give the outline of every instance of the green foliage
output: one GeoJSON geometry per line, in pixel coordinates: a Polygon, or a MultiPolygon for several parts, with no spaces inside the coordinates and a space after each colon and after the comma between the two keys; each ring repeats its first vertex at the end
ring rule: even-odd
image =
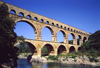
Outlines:
{"type": "Polygon", "coordinates": [[[99,62],[99,60],[94,57],[88,57],[91,63],[92,62],[99,62]]]}
{"type": "Polygon", "coordinates": [[[15,47],[18,47],[19,49],[19,53],[31,53],[31,49],[30,48],[27,44],[26,42],[25,44],[25,38],[22,36],[17,36],[17,40],[21,42],[15,47]]]}
{"type": "Polygon", "coordinates": [[[89,36],[89,40],[82,44],[83,52],[89,52],[89,53],[92,57],[95,53],[96,54],[99,56],[100,54],[99,50],[100,52],[100,30],[96,31],[96,32],[89,36]]]}
{"type": "Polygon", "coordinates": [[[68,40],[69,44],[73,44],[73,40],[70,40],[69,42],[68,40]]]}
{"type": "Polygon", "coordinates": [[[48,56],[49,57],[46,59],[50,60],[48,59],[53,60],[58,60],[58,56],[50,56],[52,55],[48,56]]]}
{"type": "Polygon", "coordinates": [[[7,63],[11,64],[11,66],[11,67],[17,66],[17,61],[18,57],[17,59],[18,53],[18,48],[16,47],[14,47],[14,45],[16,42],[17,35],[16,34],[14,31],[15,27],[15,22],[13,21],[14,20],[9,17],[8,8],[6,4],[4,2],[1,6],[0,4],[0,67],[1,65],[2,64],[7,63]],[[15,66],[12,66],[12,63],[13,65],[15,66]],[[10,62],[12,61],[13,63],[10,62]]]}
{"type": "Polygon", "coordinates": [[[48,51],[46,46],[43,46],[42,51],[42,56],[44,56],[48,54],[48,51]]]}

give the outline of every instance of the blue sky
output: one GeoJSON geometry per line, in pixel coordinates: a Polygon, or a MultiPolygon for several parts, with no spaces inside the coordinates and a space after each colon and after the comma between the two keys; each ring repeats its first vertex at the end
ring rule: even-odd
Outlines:
{"type": "MultiPolygon", "coordinates": [[[[86,32],[90,33],[94,33],[95,31],[100,30],[100,0],[1,0],[8,3],[19,7],[25,9],[36,13],[42,15],[56,20],[61,22],[75,27],[85,31],[86,32]]],[[[34,32],[30,25],[26,24],[22,22],[20,22],[16,24],[16,28],[15,31],[18,35],[22,35],[26,37],[27,38],[34,39],[35,37],[34,32]],[[25,27],[28,31],[24,30],[25,27]],[[20,31],[18,30],[21,29],[20,31]]],[[[51,37],[49,39],[48,36],[51,36],[50,31],[46,28],[43,28],[42,36],[42,40],[44,40],[51,41],[51,37]],[[46,32],[49,34],[44,33],[46,32]]],[[[59,32],[58,35],[59,41],[57,42],[62,41],[64,41],[60,39],[63,39],[63,36],[61,32],[59,32]]]]}

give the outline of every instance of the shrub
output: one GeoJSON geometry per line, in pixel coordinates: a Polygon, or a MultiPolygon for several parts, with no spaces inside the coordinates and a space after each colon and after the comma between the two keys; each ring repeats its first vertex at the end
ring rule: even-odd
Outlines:
{"type": "Polygon", "coordinates": [[[92,62],[99,62],[99,60],[94,57],[88,57],[91,63],[92,62]]]}

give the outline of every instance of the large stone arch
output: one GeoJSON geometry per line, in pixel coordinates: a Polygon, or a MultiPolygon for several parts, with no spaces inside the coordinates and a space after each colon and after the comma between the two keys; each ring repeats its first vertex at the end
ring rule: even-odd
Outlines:
{"type": "Polygon", "coordinates": [[[45,29],[45,27],[49,29],[51,31],[51,35],[54,35],[54,29],[53,31],[52,27],[45,25],[47,26],[43,26],[41,31],[41,33],[44,27],[45,29]]]}
{"type": "Polygon", "coordinates": [[[42,47],[43,49],[43,46],[46,46],[48,51],[48,55],[54,55],[54,50],[55,50],[53,46],[52,45],[47,43],[48,44],[44,44],[42,47]]]}
{"type": "Polygon", "coordinates": [[[82,39],[81,35],[78,35],[76,36],[80,38],[78,39],[77,40],[77,45],[81,45],[82,43],[82,39]]]}
{"type": "Polygon", "coordinates": [[[69,53],[77,51],[76,50],[74,46],[70,46],[69,51],[69,53]]]}
{"type": "Polygon", "coordinates": [[[65,46],[63,45],[61,45],[58,47],[57,54],[66,54],[67,52],[67,50],[65,46]]]}
{"type": "Polygon", "coordinates": [[[37,34],[37,30],[36,32],[37,29],[34,23],[33,25],[32,22],[30,20],[24,19],[17,19],[16,18],[15,23],[20,22],[25,22],[29,24],[33,29],[35,34],[37,34]]]}
{"type": "Polygon", "coordinates": [[[61,29],[57,31],[57,34],[60,30],[65,38],[66,36],[66,32],[63,30],[61,29]]]}
{"type": "Polygon", "coordinates": [[[68,35],[68,40],[69,38],[70,33],[71,34],[73,38],[73,44],[77,43],[76,42],[76,38],[74,33],[70,32],[68,35]]]}
{"type": "Polygon", "coordinates": [[[87,38],[88,37],[83,37],[83,43],[86,42],[87,38]]]}
{"type": "MultiPolygon", "coordinates": [[[[35,45],[30,42],[26,41],[24,42],[30,47],[32,54],[33,55],[37,55],[37,49],[35,45]]],[[[15,46],[21,42],[19,40],[18,42],[13,45],[15,46]]]]}

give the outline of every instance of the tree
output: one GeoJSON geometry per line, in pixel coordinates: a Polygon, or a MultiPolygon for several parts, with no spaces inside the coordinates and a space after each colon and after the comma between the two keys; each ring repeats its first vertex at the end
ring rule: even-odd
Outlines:
{"type": "Polygon", "coordinates": [[[17,39],[20,43],[16,46],[19,48],[19,53],[31,53],[31,49],[29,47],[27,43],[25,43],[25,38],[22,36],[18,36],[17,39]]]}
{"type": "Polygon", "coordinates": [[[0,68],[2,67],[2,64],[7,64],[8,63],[9,64],[10,62],[10,66],[14,68],[15,67],[17,66],[17,60],[18,58],[17,59],[18,53],[18,48],[16,47],[14,47],[14,45],[16,42],[17,35],[16,34],[14,31],[15,27],[15,23],[12,18],[9,17],[8,8],[6,4],[4,3],[0,5],[0,68]]]}
{"type": "Polygon", "coordinates": [[[100,56],[100,30],[97,31],[89,36],[88,42],[87,40],[84,44],[83,42],[82,46],[83,50],[90,53],[91,55],[96,54],[100,56]]]}

